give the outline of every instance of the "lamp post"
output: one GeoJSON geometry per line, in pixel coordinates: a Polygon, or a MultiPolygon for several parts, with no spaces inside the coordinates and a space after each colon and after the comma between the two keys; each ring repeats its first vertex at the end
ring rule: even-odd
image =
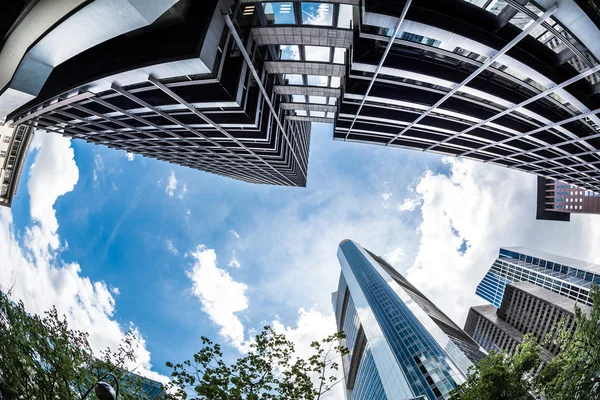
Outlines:
{"type": "Polygon", "coordinates": [[[116,377],[111,373],[106,373],[99,378],[96,384],[89,388],[82,398],[82,400],[86,399],[92,389],[95,389],[95,393],[99,400],[117,400],[119,392],[119,383],[116,377]],[[116,393],[114,388],[104,380],[109,376],[111,376],[115,382],[116,388],[116,393]]]}

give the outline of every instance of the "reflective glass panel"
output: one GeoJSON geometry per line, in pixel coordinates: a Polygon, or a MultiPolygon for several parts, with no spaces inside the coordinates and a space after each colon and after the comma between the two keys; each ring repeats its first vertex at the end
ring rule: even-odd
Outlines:
{"type": "Polygon", "coordinates": [[[306,61],[328,62],[330,58],[330,54],[331,50],[329,47],[317,46],[305,46],[305,53],[306,61]]]}
{"type": "Polygon", "coordinates": [[[333,88],[339,88],[341,83],[341,78],[339,77],[331,77],[331,82],[330,86],[333,88]]]}
{"type": "Polygon", "coordinates": [[[292,95],[292,100],[293,102],[306,103],[306,96],[304,95],[292,95]]]}
{"type": "Polygon", "coordinates": [[[293,60],[297,61],[300,60],[300,54],[298,45],[280,45],[280,60],[293,60]]]}
{"type": "Polygon", "coordinates": [[[323,104],[323,105],[327,104],[327,98],[323,96],[309,96],[309,103],[314,104],[323,104]]]}
{"type": "Polygon", "coordinates": [[[301,6],[302,8],[302,23],[308,25],[312,25],[331,26],[333,21],[333,5],[325,3],[317,3],[303,2],[301,6]]]}
{"type": "Polygon", "coordinates": [[[298,74],[284,74],[284,79],[288,81],[288,84],[295,85],[303,85],[303,79],[302,75],[298,74]]]}
{"type": "Polygon", "coordinates": [[[267,20],[267,24],[295,24],[295,17],[293,3],[291,2],[273,2],[271,3],[262,3],[263,7],[267,20]]]}
{"type": "Polygon", "coordinates": [[[305,110],[296,110],[296,115],[299,116],[307,116],[307,111],[305,110]]]}
{"type": "Polygon", "coordinates": [[[325,117],[325,112],[321,111],[311,111],[311,117],[325,117]]]}
{"type": "Polygon", "coordinates": [[[308,84],[308,85],[313,86],[328,86],[328,78],[327,76],[309,75],[307,76],[308,84]]]}
{"type": "Polygon", "coordinates": [[[344,4],[341,4],[339,8],[338,20],[337,27],[341,28],[352,29],[353,10],[353,6],[344,4]]]}
{"type": "Polygon", "coordinates": [[[344,48],[335,48],[333,62],[337,64],[344,64],[345,60],[346,49],[344,48]]]}

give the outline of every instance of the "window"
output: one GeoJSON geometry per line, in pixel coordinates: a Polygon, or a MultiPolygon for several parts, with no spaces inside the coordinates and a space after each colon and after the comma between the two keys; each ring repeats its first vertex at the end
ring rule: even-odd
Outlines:
{"type": "Polygon", "coordinates": [[[321,118],[325,117],[325,112],[321,111],[310,111],[311,117],[321,117],[321,118]]]}
{"type": "Polygon", "coordinates": [[[306,96],[304,95],[292,95],[292,102],[301,103],[306,103],[306,96]]]}
{"type": "Polygon", "coordinates": [[[3,142],[5,143],[9,143],[10,141],[10,137],[9,135],[5,135],[3,138],[3,142]]]}
{"type": "Polygon", "coordinates": [[[333,112],[327,112],[327,118],[335,118],[335,113],[333,112]]]}
{"type": "Polygon", "coordinates": [[[314,104],[327,104],[327,98],[323,96],[309,96],[309,103],[314,104]]]}
{"type": "Polygon", "coordinates": [[[6,151],[2,150],[0,150],[0,157],[5,157],[6,153],[6,151]]]}
{"type": "Polygon", "coordinates": [[[317,46],[305,46],[305,53],[306,61],[329,62],[331,49],[329,47],[317,46]]]}
{"type": "Polygon", "coordinates": [[[300,54],[298,45],[280,45],[280,60],[292,60],[296,61],[300,60],[300,54]]]}
{"type": "Polygon", "coordinates": [[[345,63],[345,59],[346,49],[344,48],[335,48],[333,62],[337,64],[343,64],[345,63]]]}
{"type": "Polygon", "coordinates": [[[308,3],[304,2],[301,4],[302,14],[302,23],[306,25],[332,26],[333,20],[333,5],[325,3],[308,3]]]}
{"type": "Polygon", "coordinates": [[[339,88],[341,83],[341,78],[339,77],[331,77],[331,85],[330,83],[331,88],[339,88]]]}
{"type": "Polygon", "coordinates": [[[353,6],[349,5],[342,4],[339,8],[338,19],[337,27],[342,28],[351,29],[353,22],[353,6]]]}
{"type": "Polygon", "coordinates": [[[307,111],[305,110],[296,110],[296,115],[299,116],[307,116],[307,111]]]}
{"type": "Polygon", "coordinates": [[[299,74],[284,74],[284,79],[288,81],[288,84],[293,85],[304,85],[303,76],[299,74]]]}
{"type": "Polygon", "coordinates": [[[297,22],[295,20],[294,7],[292,2],[275,2],[271,3],[262,3],[263,7],[267,20],[267,24],[294,24],[297,22]]]}
{"type": "Polygon", "coordinates": [[[337,98],[333,97],[330,97],[329,100],[328,104],[331,105],[336,105],[337,103],[337,98]]]}
{"type": "Polygon", "coordinates": [[[328,86],[328,78],[327,76],[309,75],[307,77],[309,86],[321,86],[325,87],[328,86]]]}

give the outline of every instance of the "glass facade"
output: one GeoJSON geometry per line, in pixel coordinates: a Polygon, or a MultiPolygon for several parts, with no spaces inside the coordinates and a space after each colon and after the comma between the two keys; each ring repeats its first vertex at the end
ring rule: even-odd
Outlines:
{"type": "Polygon", "coordinates": [[[592,283],[600,283],[600,267],[596,265],[583,263],[565,258],[548,255],[544,257],[534,255],[525,249],[518,251],[501,248],[499,256],[476,289],[476,294],[498,307],[500,307],[506,284],[524,281],[529,282],[588,305],[592,305],[589,295],[592,283]]]}
{"type": "MultiPolygon", "coordinates": [[[[451,338],[446,335],[426,312],[432,310],[422,304],[415,302],[370,253],[352,241],[345,241],[340,244],[338,257],[342,266],[342,274],[338,291],[333,297],[338,327],[346,332],[346,344],[352,353],[343,360],[349,399],[407,399],[421,396],[425,399],[447,399],[451,390],[464,381],[466,370],[472,364],[451,338]]],[[[436,309],[434,315],[446,316],[436,309]]]]}

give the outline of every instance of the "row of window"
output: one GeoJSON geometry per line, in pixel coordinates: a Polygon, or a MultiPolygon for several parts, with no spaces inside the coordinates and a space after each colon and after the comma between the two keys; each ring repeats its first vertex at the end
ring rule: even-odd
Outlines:
{"type": "Polygon", "coordinates": [[[584,208],[580,205],[581,206],[574,205],[576,206],[570,205],[555,205],[554,209],[562,209],[577,210],[581,210],[584,208]]]}
{"type": "MultiPolygon", "coordinates": [[[[333,26],[335,9],[334,4],[313,2],[302,2],[299,4],[300,20],[298,20],[296,11],[297,3],[291,2],[263,2],[262,5],[267,21],[267,25],[294,25],[333,26]]],[[[337,28],[351,29],[353,24],[353,6],[350,5],[340,4],[337,16],[337,28]]],[[[244,15],[251,15],[254,9],[248,8],[244,10],[244,15]]]]}
{"type": "Polygon", "coordinates": [[[318,75],[285,74],[284,73],[284,78],[287,84],[292,85],[310,86],[323,87],[340,88],[341,82],[341,77],[334,77],[318,75]]]}
{"type": "Polygon", "coordinates": [[[332,62],[335,64],[344,64],[345,62],[346,48],[334,48],[323,46],[313,46],[305,45],[301,46],[297,45],[279,45],[279,59],[285,61],[299,61],[322,62],[332,62]],[[302,48],[304,55],[302,55],[301,48],[302,48]]]}

